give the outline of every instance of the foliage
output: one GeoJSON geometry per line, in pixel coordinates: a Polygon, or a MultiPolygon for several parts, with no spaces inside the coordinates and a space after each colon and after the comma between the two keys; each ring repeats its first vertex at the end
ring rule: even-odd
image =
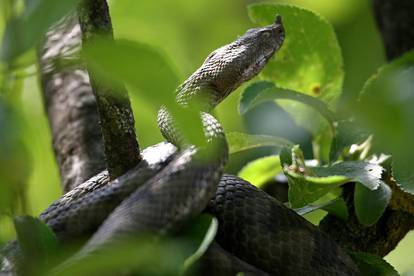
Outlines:
{"type": "MultiPolygon", "coordinates": [[[[312,12],[295,6],[276,4],[260,4],[249,5],[249,15],[254,23],[263,24],[271,23],[275,14],[280,14],[285,25],[286,37],[284,44],[278,54],[267,66],[261,75],[266,79],[277,83],[278,87],[303,93],[316,98],[330,105],[334,105],[341,92],[344,75],[342,58],[339,45],[332,26],[326,20],[312,12]]],[[[294,102],[281,102],[282,106],[300,123],[304,125],[311,133],[323,127],[323,123],[318,120],[309,120],[316,116],[314,111],[294,102]]]]}
{"type": "Polygon", "coordinates": [[[362,252],[351,252],[349,253],[356,263],[361,271],[361,275],[367,276],[372,275],[372,276],[376,275],[381,276],[394,276],[399,275],[397,271],[391,265],[381,258],[375,255],[362,252]]]}
{"type": "Polygon", "coordinates": [[[258,187],[270,180],[283,170],[281,166],[279,156],[266,156],[268,157],[263,157],[250,162],[241,169],[238,175],[240,177],[253,184],[258,187]]]}
{"type": "Polygon", "coordinates": [[[42,36],[54,22],[58,21],[65,15],[76,7],[79,1],[80,0],[67,0],[58,2],[53,0],[35,0],[33,1],[27,1],[23,13],[17,17],[9,20],[5,30],[0,54],[0,58],[5,61],[10,62],[12,61],[31,48],[40,40],[42,36]],[[44,11],[48,10],[48,16],[44,16],[44,11]]]}
{"type": "Polygon", "coordinates": [[[380,68],[377,74],[367,81],[360,95],[360,103],[357,107],[358,117],[362,124],[366,125],[369,130],[373,132],[376,138],[384,151],[392,153],[393,157],[393,166],[392,170],[393,174],[401,188],[406,191],[414,194],[414,174],[408,164],[412,164],[414,153],[413,147],[409,146],[412,142],[414,135],[414,114],[413,112],[414,96],[411,89],[414,84],[414,51],[411,51],[391,63],[380,68]]]}
{"type": "Polygon", "coordinates": [[[50,228],[38,219],[28,216],[23,216],[14,218],[14,223],[17,235],[17,239],[21,248],[24,260],[23,268],[24,266],[25,273],[35,274],[41,272],[39,271],[55,264],[56,256],[58,253],[58,242],[54,234],[50,228]]]}

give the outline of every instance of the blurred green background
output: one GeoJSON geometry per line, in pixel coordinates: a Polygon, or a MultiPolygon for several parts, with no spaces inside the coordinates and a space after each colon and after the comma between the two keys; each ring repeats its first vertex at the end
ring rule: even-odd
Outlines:
{"type": "MultiPolygon", "coordinates": [[[[253,26],[248,17],[246,10],[247,5],[256,2],[251,0],[200,0],[196,1],[184,0],[160,0],[156,1],[146,0],[125,0],[119,1],[109,1],[114,30],[116,37],[139,41],[153,46],[169,57],[176,69],[179,76],[183,79],[198,67],[212,50],[233,40],[247,29],[253,26]]],[[[343,100],[355,99],[366,79],[370,76],[385,62],[383,46],[374,22],[369,1],[365,0],[288,0],[272,2],[282,2],[295,4],[313,10],[326,18],[333,24],[341,46],[344,60],[345,78],[343,100]]],[[[18,132],[30,154],[31,172],[28,182],[28,213],[36,216],[61,194],[58,172],[53,154],[49,127],[44,113],[37,75],[32,76],[24,78],[13,87],[17,94],[12,96],[14,100],[20,102],[21,126],[18,132]]],[[[162,140],[156,125],[156,108],[136,98],[134,92],[130,90],[135,114],[137,134],[142,148],[162,140]]],[[[410,233],[386,259],[403,275],[414,275],[414,260],[412,256],[414,245],[414,233],[410,233]]],[[[218,108],[217,113],[226,131],[243,131],[245,127],[237,111],[237,104],[239,93],[235,92],[223,103],[218,108]]],[[[2,219],[0,223],[0,242],[10,239],[14,234],[8,220],[2,219]]],[[[26,69],[27,75],[35,72],[36,68],[32,66],[26,69]]],[[[9,174],[20,174],[19,168],[12,168],[9,174]]],[[[35,56],[32,51],[26,57],[30,62],[35,56]]],[[[4,28],[4,20],[0,20],[0,33],[4,28]]],[[[144,69],[137,66],[137,74],[144,69]]]]}

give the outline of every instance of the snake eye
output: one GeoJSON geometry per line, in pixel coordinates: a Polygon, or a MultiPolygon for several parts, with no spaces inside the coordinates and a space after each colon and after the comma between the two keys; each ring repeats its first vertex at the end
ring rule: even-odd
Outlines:
{"type": "Polygon", "coordinates": [[[269,38],[271,36],[271,32],[269,31],[263,31],[261,34],[261,36],[265,38],[269,38]]]}

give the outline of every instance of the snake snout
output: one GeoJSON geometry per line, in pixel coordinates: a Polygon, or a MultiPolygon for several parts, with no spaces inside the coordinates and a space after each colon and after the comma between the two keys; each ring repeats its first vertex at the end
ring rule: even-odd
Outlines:
{"type": "Polygon", "coordinates": [[[285,32],[281,16],[279,15],[277,15],[275,21],[273,25],[272,31],[280,44],[283,43],[285,36],[285,32]]]}

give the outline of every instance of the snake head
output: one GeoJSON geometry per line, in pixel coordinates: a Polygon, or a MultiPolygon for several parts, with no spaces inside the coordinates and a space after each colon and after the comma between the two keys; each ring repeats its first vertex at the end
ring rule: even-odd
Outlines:
{"type": "Polygon", "coordinates": [[[278,49],[282,46],[285,37],[285,33],[281,17],[282,16],[277,15],[274,23],[270,25],[262,27],[250,29],[243,35],[230,45],[228,50],[233,51],[241,51],[241,54],[237,55],[232,62],[233,66],[238,67],[240,74],[235,86],[230,89],[234,90],[242,83],[251,79],[259,73],[278,49]]]}
{"type": "Polygon", "coordinates": [[[264,67],[273,55],[281,46],[284,40],[285,34],[281,16],[276,16],[275,22],[270,25],[262,27],[250,29],[243,35],[233,42],[222,47],[212,52],[206,59],[200,68],[189,77],[178,90],[177,97],[178,102],[184,104],[190,102],[191,98],[198,97],[203,98],[206,103],[206,109],[211,109],[237,88],[244,82],[249,80],[258,74],[264,67]]]}

